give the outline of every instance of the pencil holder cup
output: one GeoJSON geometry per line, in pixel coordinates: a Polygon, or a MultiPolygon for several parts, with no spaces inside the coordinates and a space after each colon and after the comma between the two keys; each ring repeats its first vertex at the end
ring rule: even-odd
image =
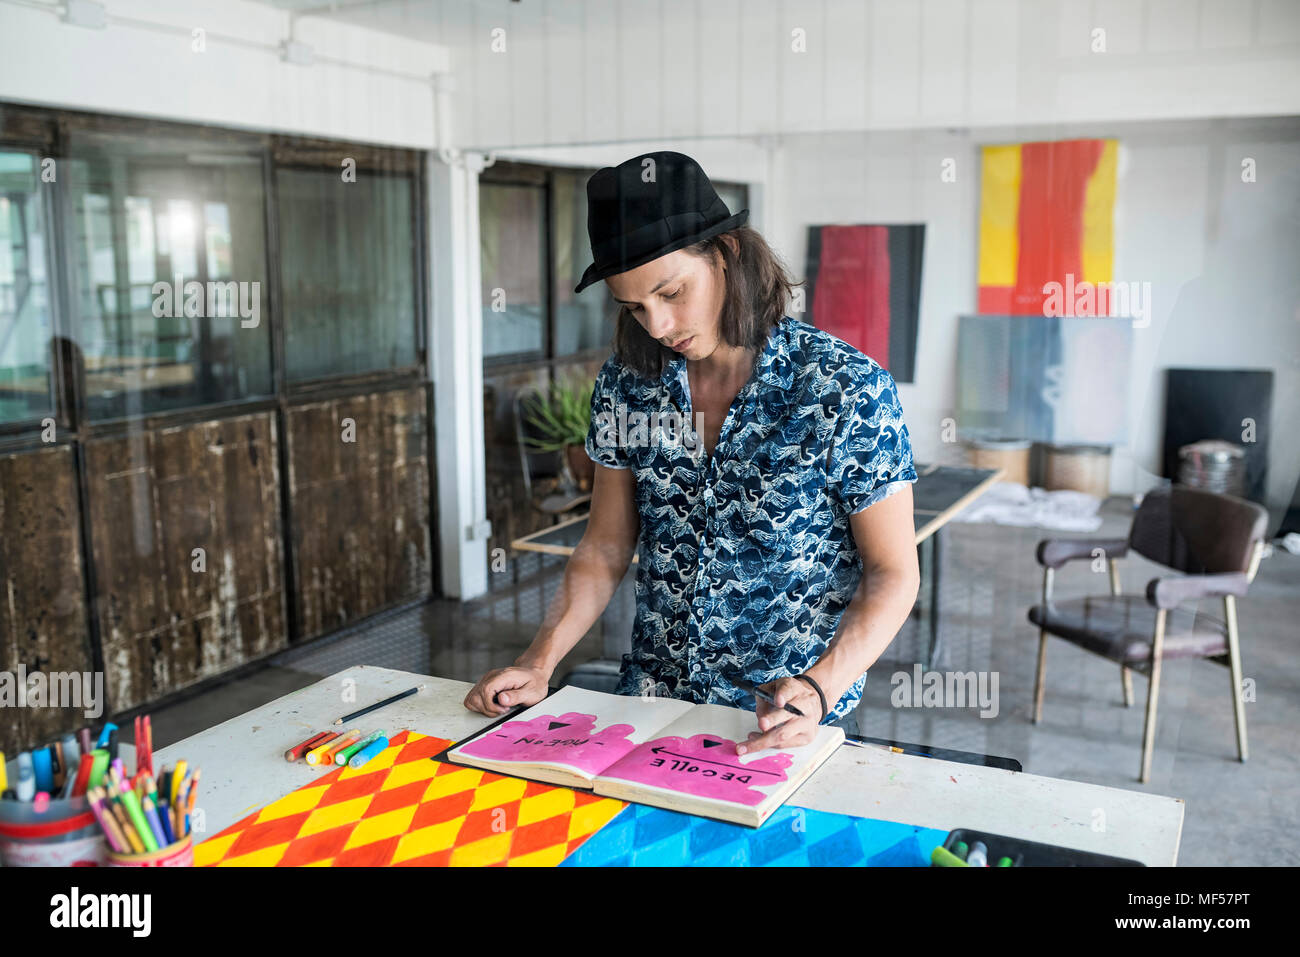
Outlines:
{"type": "Polygon", "coordinates": [[[85,797],[52,800],[43,812],[37,812],[31,803],[12,800],[0,800],[0,865],[7,867],[30,866],[99,866],[105,863],[108,845],[85,797]]]}
{"type": "Polygon", "coordinates": [[[193,867],[194,859],[192,836],[188,835],[179,841],[155,851],[138,854],[127,854],[107,851],[108,867],[193,867]]]}

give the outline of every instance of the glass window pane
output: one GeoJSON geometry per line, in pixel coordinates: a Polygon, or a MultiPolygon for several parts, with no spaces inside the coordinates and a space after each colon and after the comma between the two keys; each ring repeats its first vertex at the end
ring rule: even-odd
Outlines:
{"type": "Polygon", "coordinates": [[[483,353],[485,358],[520,353],[539,353],[545,348],[544,321],[545,316],[543,191],[541,187],[482,182],[479,189],[483,327],[483,353]]]}
{"type": "Polygon", "coordinates": [[[45,218],[38,188],[39,169],[35,155],[17,152],[0,152],[0,422],[38,420],[53,412],[51,368],[54,349],[45,249],[45,218]]]}
{"type": "MultiPolygon", "coordinates": [[[[714,187],[719,197],[727,205],[729,212],[733,215],[748,207],[748,187],[743,184],[730,184],[714,182],[714,187]]],[[[747,225],[753,225],[752,221],[747,225]]]]}
{"type": "Polygon", "coordinates": [[[68,175],[70,308],[84,359],[87,416],[95,421],[266,396],[272,393],[266,273],[264,196],[261,159],[257,152],[214,148],[210,141],[86,133],[70,137],[68,175]]]}
{"type": "Polygon", "coordinates": [[[555,355],[562,356],[597,348],[612,348],[616,304],[605,283],[601,281],[574,295],[573,290],[592,261],[587,225],[586,173],[561,171],[554,176],[554,221],[556,304],[555,355]]]}
{"type": "Polygon", "coordinates": [[[282,170],[277,171],[281,268],[285,324],[285,366],[287,379],[300,380],[414,366],[417,362],[415,257],[411,178],[359,173],[355,181],[344,181],[339,170],[282,170]]]}

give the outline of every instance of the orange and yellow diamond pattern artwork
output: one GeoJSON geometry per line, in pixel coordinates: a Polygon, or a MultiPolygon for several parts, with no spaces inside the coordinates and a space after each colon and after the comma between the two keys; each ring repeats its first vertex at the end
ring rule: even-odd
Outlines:
{"type": "Polygon", "coordinates": [[[197,866],[555,866],[626,806],[622,801],[431,760],[453,742],[404,730],[393,737],[389,748],[359,769],[342,767],[266,806],[197,845],[194,853],[197,866]]]}

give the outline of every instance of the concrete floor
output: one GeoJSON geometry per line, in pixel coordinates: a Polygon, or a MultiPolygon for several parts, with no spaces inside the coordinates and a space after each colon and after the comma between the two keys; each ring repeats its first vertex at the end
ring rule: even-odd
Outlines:
{"type": "MultiPolygon", "coordinates": [[[[1300,605],[1300,558],[1277,548],[1262,564],[1249,596],[1238,603],[1245,676],[1255,679],[1256,700],[1246,706],[1250,754],[1248,763],[1238,762],[1228,669],[1210,661],[1170,661],[1164,667],[1151,783],[1137,783],[1147,681],[1134,675],[1135,706],[1125,709],[1118,665],[1054,639],[1048,647],[1044,721],[1036,727],[1030,723],[1037,635],[1024,614],[1039,597],[1042,573],[1033,556],[1037,540],[1059,534],[1035,528],[953,523],[946,530],[941,600],[944,652],[938,670],[998,673],[998,715],[981,719],[978,708],[895,708],[890,704],[891,675],[919,660],[927,630],[917,618],[910,620],[869,676],[857,723],[862,734],[1015,758],[1027,772],[1179,797],[1187,802],[1179,863],[1183,865],[1300,865],[1300,761],[1293,739],[1300,726],[1300,668],[1295,657],[1300,605]]],[[[363,626],[278,655],[255,673],[153,713],[156,749],[358,663],[468,680],[511,661],[531,641],[562,572],[562,559],[526,554],[494,577],[490,595],[470,603],[438,601],[372,620],[363,626]]],[[[1057,573],[1054,593],[1062,598],[1106,592],[1106,578],[1080,562],[1057,573]]],[[[1102,509],[1104,523],[1094,536],[1124,536],[1131,517],[1129,500],[1112,497],[1102,509]]],[[[1121,561],[1123,591],[1140,593],[1160,568],[1139,557],[1121,561]]],[[[601,655],[604,625],[598,622],[556,673],[601,655]]],[[[1073,812],[1093,819],[1106,808],[1077,808],[1073,812]]]]}

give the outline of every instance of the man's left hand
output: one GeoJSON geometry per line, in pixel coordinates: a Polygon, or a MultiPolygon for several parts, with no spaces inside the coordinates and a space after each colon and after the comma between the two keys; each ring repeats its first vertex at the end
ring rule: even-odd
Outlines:
{"type": "Polygon", "coordinates": [[[737,754],[743,754],[768,748],[792,747],[811,743],[817,733],[821,711],[820,698],[808,683],[792,678],[784,678],[757,686],[775,699],[775,705],[756,698],[759,731],[749,733],[747,741],[737,745],[737,754]],[[787,702],[803,712],[803,717],[797,716],[783,708],[787,702]]]}

